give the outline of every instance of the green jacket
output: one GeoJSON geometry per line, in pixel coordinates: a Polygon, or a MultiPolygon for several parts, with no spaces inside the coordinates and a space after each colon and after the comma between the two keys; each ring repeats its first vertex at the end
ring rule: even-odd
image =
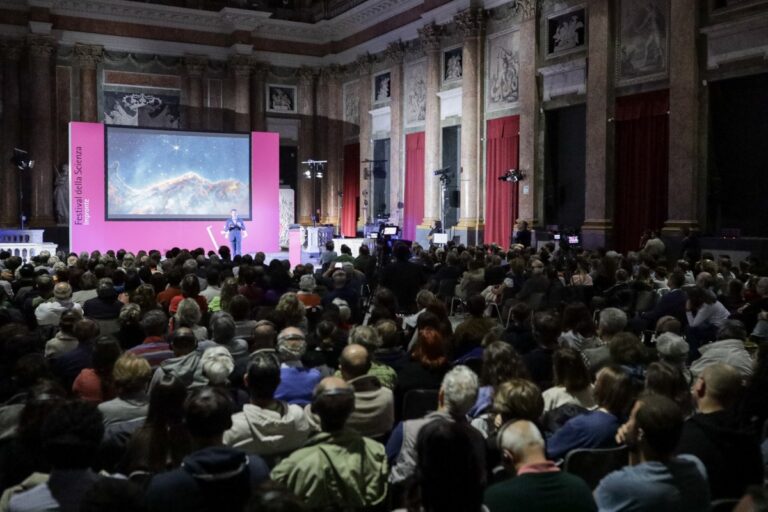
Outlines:
{"type": "Polygon", "coordinates": [[[335,510],[346,510],[377,505],[385,499],[387,492],[387,460],[383,444],[364,437],[351,430],[345,429],[334,433],[322,432],[310,438],[305,447],[296,451],[277,465],[271,472],[271,479],[284,485],[295,494],[301,497],[310,509],[331,507],[335,510]]]}

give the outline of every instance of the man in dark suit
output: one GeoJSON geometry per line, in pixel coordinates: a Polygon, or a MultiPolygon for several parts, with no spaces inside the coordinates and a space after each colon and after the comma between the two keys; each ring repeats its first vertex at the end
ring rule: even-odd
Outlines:
{"type": "Polygon", "coordinates": [[[237,214],[237,209],[231,209],[231,216],[225,223],[224,229],[222,232],[229,240],[232,250],[232,256],[241,255],[241,247],[243,238],[247,237],[247,232],[243,221],[237,214]]]}
{"type": "Polygon", "coordinates": [[[672,316],[679,320],[684,326],[686,323],[686,307],[687,295],[682,288],[685,282],[685,278],[683,272],[674,271],[668,279],[668,285],[671,290],[662,296],[651,311],[639,314],[641,318],[646,321],[646,328],[653,330],[659,318],[666,316],[672,316]]]}

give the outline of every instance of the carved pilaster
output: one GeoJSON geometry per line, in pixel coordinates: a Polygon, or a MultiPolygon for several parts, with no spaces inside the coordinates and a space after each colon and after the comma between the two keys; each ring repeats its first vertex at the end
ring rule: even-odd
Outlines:
{"type": "Polygon", "coordinates": [[[262,81],[265,80],[269,72],[269,64],[259,61],[252,61],[252,75],[253,79],[262,81]]]}
{"type": "Polygon", "coordinates": [[[433,24],[426,25],[418,30],[418,32],[422,48],[425,53],[438,51],[440,49],[442,32],[442,27],[433,23],[433,24]]]}
{"type": "Polygon", "coordinates": [[[23,45],[21,41],[11,39],[7,39],[0,42],[0,50],[2,51],[2,55],[9,61],[19,61],[23,50],[23,45]]]}
{"type": "Polygon", "coordinates": [[[526,21],[535,18],[538,5],[538,0],[517,0],[515,7],[515,9],[521,18],[522,21],[526,21]]]}
{"type": "Polygon", "coordinates": [[[297,74],[298,79],[300,84],[312,84],[317,75],[317,71],[313,68],[309,67],[302,67],[298,69],[297,74]]]}
{"type": "Polygon", "coordinates": [[[229,58],[229,67],[234,73],[236,77],[249,77],[251,73],[251,58],[246,55],[235,55],[229,58]]]}
{"type": "Polygon", "coordinates": [[[373,61],[373,57],[367,53],[359,56],[358,57],[355,62],[356,68],[358,75],[363,76],[368,75],[371,73],[373,61]]]}
{"type": "Polygon", "coordinates": [[[81,69],[87,69],[96,70],[97,65],[103,61],[103,46],[91,45],[75,44],[74,51],[75,61],[81,69]]]}
{"type": "Polygon", "coordinates": [[[398,64],[402,63],[405,53],[405,47],[402,41],[398,40],[389,44],[385,51],[385,57],[390,63],[394,64],[398,64]]]}
{"type": "Polygon", "coordinates": [[[43,36],[36,35],[27,37],[27,46],[29,54],[32,58],[39,59],[37,58],[44,59],[50,58],[55,48],[55,42],[53,38],[49,36],[43,36]]]}

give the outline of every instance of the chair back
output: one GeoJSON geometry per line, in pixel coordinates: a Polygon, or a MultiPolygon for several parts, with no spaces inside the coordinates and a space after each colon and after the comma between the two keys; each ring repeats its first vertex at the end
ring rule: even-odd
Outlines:
{"type": "Polygon", "coordinates": [[[438,395],[439,391],[434,389],[416,389],[406,392],[403,399],[402,421],[424,417],[427,413],[437,410],[438,404],[438,395]]]}
{"type": "Polygon", "coordinates": [[[457,283],[457,279],[453,278],[447,278],[439,281],[437,291],[437,297],[442,300],[447,301],[453,297],[455,293],[455,288],[457,283]]]}
{"type": "Polygon", "coordinates": [[[722,499],[713,501],[710,505],[709,512],[732,512],[736,506],[739,502],[739,499],[722,499]]]}
{"type": "Polygon", "coordinates": [[[625,445],[616,448],[600,449],[575,449],[568,453],[565,459],[564,470],[583,479],[591,489],[595,489],[601,480],[607,475],[613,471],[620,469],[628,464],[628,449],[625,445]]]}

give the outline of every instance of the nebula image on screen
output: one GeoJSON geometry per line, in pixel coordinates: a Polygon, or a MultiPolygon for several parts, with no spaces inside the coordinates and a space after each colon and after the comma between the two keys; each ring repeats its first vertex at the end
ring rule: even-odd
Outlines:
{"type": "Polygon", "coordinates": [[[239,135],[108,127],[106,148],[107,188],[107,218],[111,220],[153,220],[218,219],[228,217],[232,208],[237,209],[241,218],[250,218],[250,140],[247,134],[239,135]]]}

